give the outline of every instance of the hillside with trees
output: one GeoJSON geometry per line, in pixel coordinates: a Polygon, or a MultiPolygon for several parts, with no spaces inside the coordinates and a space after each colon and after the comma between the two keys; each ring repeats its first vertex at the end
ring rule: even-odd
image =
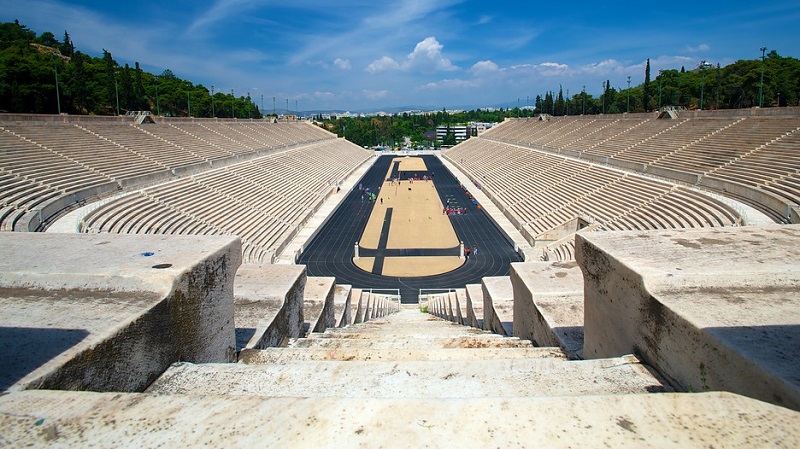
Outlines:
{"type": "Polygon", "coordinates": [[[50,31],[37,34],[17,21],[0,24],[0,112],[54,114],[58,113],[108,115],[124,114],[128,111],[149,110],[165,116],[219,117],[260,118],[262,113],[249,96],[236,96],[231,93],[213,92],[209,88],[180,78],[168,69],[157,75],[143,71],[137,61],[133,68],[127,64],[122,66],[114,60],[110,51],[104,50],[102,57],[92,57],[76,49],[66,30],[61,41],[50,31]]]}

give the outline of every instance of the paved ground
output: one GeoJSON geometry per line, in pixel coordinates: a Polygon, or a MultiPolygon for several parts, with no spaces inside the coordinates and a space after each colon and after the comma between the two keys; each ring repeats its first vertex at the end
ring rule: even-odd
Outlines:
{"type": "MultiPolygon", "coordinates": [[[[353,264],[354,245],[360,238],[373,207],[373,203],[361,200],[361,192],[356,189],[349,194],[340,207],[305,250],[298,262],[308,267],[308,274],[312,276],[335,276],[338,284],[350,284],[357,288],[383,288],[400,289],[404,302],[415,302],[419,288],[459,288],[470,283],[479,283],[482,277],[508,275],[510,263],[522,260],[514,251],[512,244],[501,234],[487,215],[473,206],[458,182],[447,170],[435,156],[422,156],[430,172],[435,173],[434,180],[443,204],[449,200],[467,208],[467,214],[450,216],[457,238],[473,249],[477,244],[479,252],[458,269],[444,274],[421,277],[393,277],[371,274],[360,269],[353,264]]],[[[361,182],[362,187],[375,191],[381,186],[393,157],[383,155],[364,176],[361,182]]]]}

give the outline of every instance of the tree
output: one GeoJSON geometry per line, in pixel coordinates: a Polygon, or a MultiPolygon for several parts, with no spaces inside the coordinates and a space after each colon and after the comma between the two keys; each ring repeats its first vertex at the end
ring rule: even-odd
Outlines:
{"type": "Polygon", "coordinates": [[[74,55],[75,49],[74,44],[73,44],[67,31],[65,29],[64,36],[64,42],[60,45],[59,49],[62,55],[70,58],[74,55]]]}
{"type": "Polygon", "coordinates": [[[646,64],[644,81],[643,86],[642,103],[644,112],[649,112],[649,102],[651,95],[651,89],[650,82],[651,84],[650,65],[650,61],[648,57],[646,64]]]}

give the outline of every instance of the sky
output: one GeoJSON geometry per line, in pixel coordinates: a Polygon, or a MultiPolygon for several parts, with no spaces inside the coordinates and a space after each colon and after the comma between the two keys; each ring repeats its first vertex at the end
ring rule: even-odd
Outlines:
{"type": "Polygon", "coordinates": [[[139,62],[146,71],[159,74],[168,68],[181,78],[239,96],[248,93],[269,111],[273,97],[279,106],[305,111],[320,110],[375,111],[404,107],[436,110],[533,104],[535,96],[561,88],[572,95],[583,90],[597,97],[605,80],[618,89],[643,83],[646,59],[650,59],[653,79],[660,69],[694,68],[702,61],[723,66],[740,59],[759,59],[761,46],[785,56],[800,57],[800,0],[740,1],[603,2],[432,0],[207,0],[126,1],[0,0],[0,21],[16,20],[38,33],[51,30],[59,40],[66,29],[78,50],[99,57],[106,48],[120,64],[139,62]]]}

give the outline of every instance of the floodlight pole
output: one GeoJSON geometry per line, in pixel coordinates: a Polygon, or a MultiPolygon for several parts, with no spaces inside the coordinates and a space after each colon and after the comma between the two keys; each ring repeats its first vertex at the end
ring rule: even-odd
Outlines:
{"type": "Polygon", "coordinates": [[[582,94],[583,99],[582,106],[582,115],[585,115],[585,106],[586,98],[585,85],[583,85],[582,94]]]}
{"type": "Polygon", "coordinates": [[[627,76],[627,86],[628,84],[627,91],[627,103],[626,112],[629,113],[630,111],[630,87],[631,77],[629,76],[627,76]]]}
{"type": "Polygon", "coordinates": [[[156,99],[157,111],[157,115],[160,116],[160,107],[158,94],[159,78],[156,74],[155,78],[156,84],[156,99]]]}
{"type": "Polygon", "coordinates": [[[60,116],[61,112],[60,98],[59,87],[58,75],[57,68],[57,59],[54,54],[53,57],[53,61],[55,77],[56,90],[57,102],[58,113],[60,116]]]}
{"type": "Polygon", "coordinates": [[[602,103],[602,113],[605,114],[605,102],[606,96],[605,94],[607,90],[606,81],[603,81],[603,89],[602,98],[603,96],[602,103]]]}
{"type": "Polygon", "coordinates": [[[766,47],[761,47],[760,49],[762,53],[761,60],[762,60],[761,69],[760,83],[759,92],[759,107],[762,107],[763,103],[763,85],[764,71],[765,53],[766,47]]]}

